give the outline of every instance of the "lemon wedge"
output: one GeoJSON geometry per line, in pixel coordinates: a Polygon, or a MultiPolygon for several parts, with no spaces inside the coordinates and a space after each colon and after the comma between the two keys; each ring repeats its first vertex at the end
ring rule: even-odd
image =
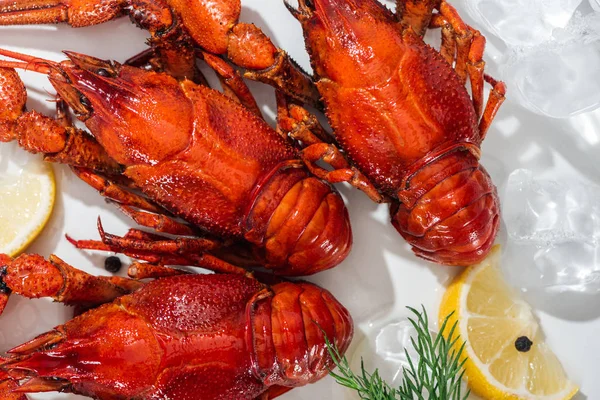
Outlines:
{"type": "Polygon", "coordinates": [[[0,253],[15,256],[21,252],[40,234],[51,215],[55,200],[55,182],[52,168],[46,163],[35,163],[35,165],[29,165],[17,175],[1,176],[0,181],[0,253]]]}
{"type": "Polygon", "coordinates": [[[572,398],[578,390],[577,386],[568,379],[560,362],[544,341],[541,330],[528,304],[505,282],[499,269],[500,255],[500,246],[495,246],[488,257],[479,264],[469,267],[455,279],[445,293],[440,309],[440,320],[454,312],[449,322],[449,327],[457,321],[457,332],[465,342],[465,351],[468,359],[465,365],[465,377],[471,390],[476,394],[486,399],[525,399],[554,400],[572,398]]]}

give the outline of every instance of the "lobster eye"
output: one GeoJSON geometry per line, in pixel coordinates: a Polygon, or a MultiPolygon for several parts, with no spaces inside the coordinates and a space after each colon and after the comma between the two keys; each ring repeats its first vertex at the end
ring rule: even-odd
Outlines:
{"type": "Polygon", "coordinates": [[[112,75],[108,70],[103,68],[100,68],[96,71],[98,75],[105,77],[111,77],[112,75]]]}
{"type": "Polygon", "coordinates": [[[91,110],[92,106],[91,102],[89,100],[85,95],[81,94],[79,96],[79,101],[86,109],[91,110]]]}

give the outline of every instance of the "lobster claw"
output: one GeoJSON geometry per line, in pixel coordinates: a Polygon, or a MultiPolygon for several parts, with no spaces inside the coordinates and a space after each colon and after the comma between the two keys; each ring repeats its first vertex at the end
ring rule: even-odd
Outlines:
{"type": "Polygon", "coordinates": [[[298,0],[298,6],[297,8],[290,3],[289,0],[284,0],[284,4],[288,10],[294,17],[300,21],[311,17],[314,6],[312,0],[298,0]]]}
{"type": "Polygon", "coordinates": [[[53,378],[39,378],[35,377],[28,380],[24,383],[11,391],[16,395],[22,393],[29,393],[52,392],[62,392],[71,385],[69,382],[55,379],[53,378]]]}

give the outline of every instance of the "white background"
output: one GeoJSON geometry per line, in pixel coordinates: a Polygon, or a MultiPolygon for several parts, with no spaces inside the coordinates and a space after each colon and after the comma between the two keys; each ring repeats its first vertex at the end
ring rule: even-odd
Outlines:
{"type": "MultiPolygon", "coordinates": [[[[358,326],[352,351],[378,324],[405,316],[404,305],[417,306],[423,304],[434,316],[446,282],[458,270],[430,264],[416,259],[402,239],[388,222],[387,207],[373,204],[360,192],[341,186],[340,190],[348,201],[354,234],[354,248],[347,260],[332,271],[322,273],[310,279],[329,289],[351,312],[358,326]]],[[[590,113],[566,120],[554,120],[530,113],[511,101],[509,96],[483,145],[483,162],[502,193],[508,175],[516,168],[528,168],[543,176],[581,179],[600,183],[598,160],[600,153],[600,112],[590,113]]],[[[600,364],[600,321],[600,295],[570,295],[557,298],[531,299],[551,347],[556,351],[569,375],[582,389],[578,399],[600,399],[600,382],[597,378],[597,369],[600,364]]],[[[76,178],[63,166],[55,166],[58,183],[58,196],[55,212],[45,231],[29,250],[47,256],[53,252],[75,266],[95,274],[107,274],[102,267],[104,256],[76,251],[64,238],[66,232],[76,238],[97,238],[96,218],[101,215],[107,231],[123,234],[132,224],[113,207],[105,204],[99,195],[76,178]]],[[[61,61],[60,50],[72,50],[100,57],[122,61],[145,48],[146,33],[134,27],[126,17],[100,26],[78,29],[62,26],[0,28],[0,46],[61,61]]],[[[14,296],[0,320],[0,350],[6,350],[68,319],[72,313],[68,308],[42,300],[24,300],[14,296]]],[[[243,0],[242,21],[256,23],[281,47],[285,49],[305,68],[309,65],[299,24],[287,13],[282,0],[243,0]]],[[[329,399],[354,398],[328,378],[312,386],[294,390],[282,399],[329,399]]],[[[23,77],[30,90],[30,108],[51,112],[46,91],[53,91],[46,79],[24,72],[23,77]]],[[[1,144],[0,149],[0,169],[5,172],[8,162],[23,163],[29,157],[12,145],[1,144]]],[[[274,98],[272,89],[253,82],[251,86],[269,114],[273,116],[274,98]]],[[[73,395],[46,394],[30,396],[34,399],[78,399],[73,395]]],[[[493,74],[494,41],[490,41],[486,55],[493,74]]],[[[370,341],[366,339],[360,347],[363,353],[368,351],[370,341]]],[[[505,232],[503,227],[498,242],[504,242],[505,232]]],[[[453,3],[461,10],[459,0],[453,3]]]]}

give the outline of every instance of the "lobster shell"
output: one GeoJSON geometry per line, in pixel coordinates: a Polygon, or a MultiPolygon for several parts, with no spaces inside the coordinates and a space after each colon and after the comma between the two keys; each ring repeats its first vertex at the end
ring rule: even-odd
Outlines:
{"type": "Polygon", "coordinates": [[[412,246],[416,254],[429,260],[450,265],[466,265],[483,259],[493,244],[499,225],[499,202],[496,190],[488,174],[479,164],[479,149],[485,133],[480,127],[477,112],[463,82],[449,63],[411,28],[399,23],[396,15],[375,0],[312,0],[300,2],[300,9],[293,11],[302,24],[307,46],[323,100],[336,140],[354,164],[374,183],[378,190],[396,200],[390,209],[393,225],[412,246]]]}
{"type": "Polygon", "coordinates": [[[245,275],[187,275],[158,279],[147,284],[132,294],[119,297],[114,301],[87,312],[45,334],[12,350],[11,357],[3,362],[2,368],[12,375],[27,379],[19,388],[19,392],[65,391],[101,399],[176,399],[229,400],[256,399],[267,392],[271,398],[294,387],[314,382],[327,374],[332,363],[326,345],[325,336],[343,352],[347,349],[353,334],[352,320],[346,309],[327,291],[307,282],[282,282],[269,286],[245,275]]]}

